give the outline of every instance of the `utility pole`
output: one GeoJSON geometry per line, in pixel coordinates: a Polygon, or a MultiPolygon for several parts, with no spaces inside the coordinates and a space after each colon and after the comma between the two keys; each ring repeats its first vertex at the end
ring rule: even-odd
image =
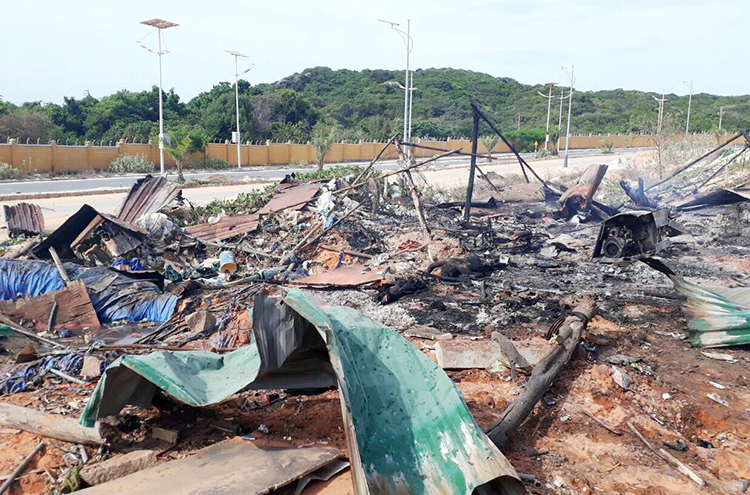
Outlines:
{"type": "MultiPolygon", "coordinates": [[[[399,29],[400,24],[382,19],[377,20],[390,25],[390,27],[400,35],[406,47],[406,59],[405,82],[404,118],[403,141],[409,142],[411,134],[410,123],[411,125],[411,93],[410,88],[412,87],[410,83],[410,53],[413,48],[413,40],[410,34],[410,19],[407,19],[407,31],[399,29]]],[[[408,157],[411,155],[405,144],[405,153],[408,157]]]]}
{"type": "Polygon", "coordinates": [[[521,123],[521,115],[520,110],[517,115],[517,129],[520,129],[521,123]]]}
{"type": "Polygon", "coordinates": [[[683,81],[683,84],[687,87],[689,87],[689,98],[687,114],[685,134],[686,138],[688,137],[690,120],[691,106],[693,91],[693,80],[690,80],[688,86],[688,81],[683,81]]]}
{"type": "Polygon", "coordinates": [[[233,56],[235,69],[234,73],[235,77],[236,114],[236,135],[237,153],[238,169],[242,169],[241,158],[241,146],[240,123],[239,96],[238,85],[239,75],[243,75],[251,70],[255,66],[251,63],[250,67],[241,73],[238,70],[238,58],[248,58],[247,56],[239,52],[229,50],[225,50],[225,52],[233,56]]]}
{"type": "Polygon", "coordinates": [[[661,98],[657,98],[652,95],[653,99],[658,102],[658,112],[657,129],[657,133],[661,135],[663,120],[663,114],[665,98],[663,92],[661,98]]]}
{"type": "Polygon", "coordinates": [[[722,128],[722,120],[723,116],[724,106],[722,106],[720,107],[719,116],[718,128],[719,132],[720,132],[722,128]]]}
{"type": "Polygon", "coordinates": [[[544,149],[546,150],[548,149],[549,135],[550,114],[551,108],[551,103],[553,98],[552,92],[553,88],[557,83],[552,82],[546,84],[549,88],[549,95],[545,95],[539,91],[538,94],[548,100],[548,104],[546,124],[546,133],[545,138],[544,149]]]}
{"type": "Polygon", "coordinates": [[[562,68],[563,71],[569,74],[570,79],[569,100],[568,116],[567,121],[566,139],[566,143],[564,159],[564,168],[568,167],[569,144],[570,134],[570,124],[571,120],[572,106],[573,86],[575,81],[574,70],[574,65],[571,66],[571,71],[568,73],[566,68],[562,68]]]}
{"type": "Polygon", "coordinates": [[[141,40],[136,41],[141,47],[152,53],[158,54],[159,78],[159,134],[160,166],[160,172],[162,176],[166,176],[164,156],[164,133],[163,122],[162,83],[162,55],[170,52],[167,50],[162,50],[162,30],[178,26],[178,24],[160,19],[157,18],[141,22],[141,24],[147,25],[156,28],[158,37],[158,51],[155,52],[143,44],[141,40]]]}

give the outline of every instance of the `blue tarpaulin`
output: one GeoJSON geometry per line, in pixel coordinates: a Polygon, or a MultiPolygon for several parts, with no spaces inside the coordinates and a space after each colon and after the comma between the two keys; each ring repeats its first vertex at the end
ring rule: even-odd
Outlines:
{"type": "MultiPolygon", "coordinates": [[[[131,278],[121,272],[104,267],[86,269],[75,265],[65,264],[71,280],[80,280],[85,284],[100,322],[122,321],[140,321],[144,319],[157,322],[167,321],[173,313],[179,297],[169,293],[163,293],[154,283],[131,278]]],[[[8,260],[0,259],[0,300],[14,300],[21,298],[35,297],[66,287],[56,267],[45,262],[8,260]]]]}

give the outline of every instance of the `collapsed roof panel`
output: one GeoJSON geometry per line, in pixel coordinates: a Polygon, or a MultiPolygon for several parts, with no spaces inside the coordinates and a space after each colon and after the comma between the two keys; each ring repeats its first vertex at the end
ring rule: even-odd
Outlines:
{"type": "Polygon", "coordinates": [[[44,218],[40,207],[36,204],[25,203],[21,203],[12,206],[4,205],[4,215],[10,238],[25,234],[39,234],[44,233],[45,229],[44,218]]]}
{"type": "Polygon", "coordinates": [[[143,215],[157,212],[177,197],[182,189],[164,177],[159,176],[155,177],[147,174],[144,178],[138,180],[133,186],[126,197],[117,214],[117,218],[126,222],[132,223],[139,219],[143,215]]]}
{"type": "MultiPolygon", "coordinates": [[[[256,300],[253,316],[255,342],[225,355],[201,351],[155,352],[145,356],[122,356],[107,369],[83,412],[80,423],[91,428],[98,418],[118,413],[127,403],[147,407],[158,388],[188,405],[203,406],[219,402],[248,386],[252,387],[274,375],[280,388],[293,388],[294,374],[284,374],[285,367],[318,348],[322,349],[319,372],[332,365],[339,388],[356,493],[388,493],[471,494],[478,486],[491,485],[499,493],[520,494],[525,491],[513,467],[478,426],[453,381],[431,360],[402,336],[349,307],[319,307],[297,290],[291,290],[283,301],[273,302],[260,295],[256,300]]],[[[317,370],[297,366],[297,374],[302,378],[317,370]]]]}

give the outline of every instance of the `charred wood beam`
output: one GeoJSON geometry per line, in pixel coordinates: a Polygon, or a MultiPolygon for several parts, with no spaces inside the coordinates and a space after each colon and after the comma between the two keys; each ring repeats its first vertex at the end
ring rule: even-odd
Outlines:
{"type": "Polygon", "coordinates": [[[628,196],[636,205],[651,208],[657,208],[656,202],[647,197],[644,190],[644,182],[642,178],[638,178],[638,187],[636,188],[631,187],[624,179],[620,181],[620,185],[628,196]]]}
{"type": "Polygon", "coordinates": [[[517,371],[527,374],[529,371],[530,366],[526,359],[519,353],[511,341],[501,333],[496,331],[491,334],[492,340],[495,340],[500,346],[503,353],[507,359],[510,366],[511,378],[515,382],[517,375],[517,371]]]}
{"type": "MultiPolygon", "coordinates": [[[[414,182],[410,170],[404,170],[404,174],[412,197],[418,220],[423,232],[425,242],[429,242],[431,239],[431,232],[425,218],[420,196],[419,192],[414,182]]],[[[409,161],[404,152],[405,147],[401,144],[400,140],[396,139],[396,148],[398,151],[400,164],[401,162],[405,167],[409,161]]]]}
{"type": "Polygon", "coordinates": [[[478,144],[479,122],[479,114],[474,110],[473,115],[472,146],[470,164],[469,176],[464,209],[464,222],[469,222],[470,217],[471,203],[473,192],[476,163],[476,156],[478,144]]]}
{"type": "Polygon", "coordinates": [[[510,149],[514,154],[518,160],[527,183],[530,182],[524,167],[526,167],[542,184],[547,190],[549,188],[546,183],[528,164],[520,155],[516,149],[497,128],[494,124],[481,110],[475,102],[471,102],[472,109],[476,112],[510,149]]]}
{"type": "Polygon", "coordinates": [[[516,400],[509,404],[499,418],[489,428],[487,433],[490,438],[500,449],[506,444],[512,434],[516,432],[538,402],[544,395],[557,376],[571,358],[580,340],[589,320],[596,314],[597,307],[593,297],[585,297],[566,319],[555,338],[557,343],[535,367],[523,390],[519,395],[516,400]]]}

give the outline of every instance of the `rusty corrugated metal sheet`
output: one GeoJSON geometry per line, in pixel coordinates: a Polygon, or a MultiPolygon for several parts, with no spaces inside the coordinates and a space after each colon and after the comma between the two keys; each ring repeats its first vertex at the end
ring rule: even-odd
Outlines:
{"type": "Polygon", "coordinates": [[[199,239],[206,241],[216,242],[236,236],[244,233],[251,232],[257,229],[259,221],[259,214],[254,214],[225,217],[214,224],[205,223],[184,228],[187,233],[199,239]]]}
{"type": "Polygon", "coordinates": [[[306,184],[301,184],[286,188],[278,192],[266,205],[256,213],[259,215],[274,213],[287,209],[293,209],[298,210],[304,207],[307,201],[310,201],[317,193],[321,187],[321,183],[308,183],[306,184]]]}
{"type": "Polygon", "coordinates": [[[185,231],[192,236],[205,241],[216,242],[230,238],[244,233],[251,232],[257,229],[260,215],[275,213],[287,209],[299,210],[316,195],[321,187],[321,183],[309,183],[292,185],[280,184],[281,188],[270,201],[254,214],[232,216],[222,218],[219,222],[212,224],[207,223],[186,227],[185,231]]]}
{"type": "Polygon", "coordinates": [[[24,203],[11,206],[4,205],[4,211],[5,219],[8,229],[10,237],[23,234],[29,234],[44,233],[44,218],[40,207],[36,204],[24,203]]]}
{"type": "Polygon", "coordinates": [[[358,286],[380,282],[383,278],[383,269],[371,269],[361,264],[347,265],[327,272],[316,274],[291,282],[292,284],[302,286],[358,286]]]}
{"type": "Polygon", "coordinates": [[[76,213],[72,215],[57,229],[31,251],[39,259],[49,259],[49,247],[54,247],[62,258],[76,258],[73,248],[92,233],[101,223],[108,223],[126,235],[132,236],[140,240],[147,235],[146,231],[113,216],[99,212],[89,205],[84,204],[76,213]]]}
{"type": "Polygon", "coordinates": [[[133,186],[129,192],[122,205],[117,216],[121,220],[130,223],[134,222],[143,215],[156,212],[172,201],[179,193],[181,189],[165,178],[160,176],[156,177],[148,175],[142,179],[139,179],[133,186]]]}

